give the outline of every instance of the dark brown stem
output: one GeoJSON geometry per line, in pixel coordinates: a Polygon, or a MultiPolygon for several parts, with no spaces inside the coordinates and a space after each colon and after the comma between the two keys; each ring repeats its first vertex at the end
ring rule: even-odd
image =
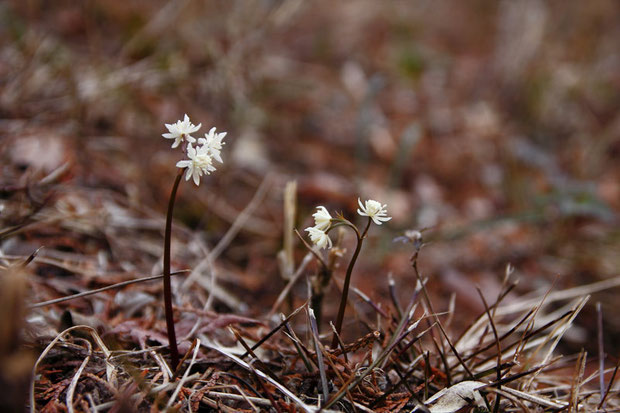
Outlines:
{"type": "Polygon", "coordinates": [[[357,237],[357,245],[347,269],[343,286],[342,294],[339,309],[335,326],[336,332],[332,340],[331,347],[333,349],[337,348],[338,344],[338,336],[341,336],[342,325],[348,297],[349,286],[353,268],[361,250],[362,245],[368,231],[372,219],[369,216],[367,224],[361,236],[353,224],[349,225],[355,230],[357,237]]]}
{"type": "Polygon", "coordinates": [[[177,190],[183,175],[184,169],[179,169],[171,193],[169,201],[166,220],[164,246],[163,269],[164,301],[167,331],[171,356],[171,371],[176,371],[179,361],[179,353],[177,345],[172,304],[171,275],[170,267],[171,255],[171,232],[173,211],[177,190]]]}

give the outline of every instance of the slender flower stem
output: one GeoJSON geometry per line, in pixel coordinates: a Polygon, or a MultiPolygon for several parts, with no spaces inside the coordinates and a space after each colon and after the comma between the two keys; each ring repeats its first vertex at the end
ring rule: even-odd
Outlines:
{"type": "Polygon", "coordinates": [[[166,220],[164,246],[163,269],[164,301],[168,340],[171,354],[171,371],[176,371],[179,361],[179,353],[177,345],[174,321],[172,303],[171,276],[170,266],[171,256],[171,232],[173,211],[177,190],[183,176],[184,168],[179,170],[174,183],[169,201],[166,220]]]}
{"type": "Polygon", "coordinates": [[[338,338],[341,334],[342,325],[348,297],[349,286],[353,268],[361,250],[362,245],[371,223],[371,218],[369,217],[366,227],[361,235],[355,226],[351,223],[345,224],[355,230],[357,237],[357,246],[349,263],[345,277],[339,309],[335,326],[336,332],[333,337],[331,348],[334,349],[338,346],[338,338]]]}

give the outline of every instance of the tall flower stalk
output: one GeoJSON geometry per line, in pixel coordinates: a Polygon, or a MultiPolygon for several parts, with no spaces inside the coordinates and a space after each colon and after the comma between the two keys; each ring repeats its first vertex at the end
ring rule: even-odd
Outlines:
{"type": "Polygon", "coordinates": [[[171,365],[173,373],[177,369],[179,362],[179,353],[177,344],[172,303],[171,268],[171,236],[173,212],[177,191],[184,174],[186,180],[193,179],[194,183],[198,186],[203,175],[207,175],[216,170],[213,164],[213,158],[222,163],[223,161],[220,154],[226,132],[216,133],[216,128],[212,128],[205,138],[200,138],[196,141],[190,134],[200,130],[201,124],[196,126],[191,123],[189,117],[185,115],[183,121],[179,120],[174,124],[165,124],[169,132],[162,135],[165,139],[175,139],[171,148],[175,148],[182,144],[182,150],[186,153],[187,159],[179,161],[176,165],[179,169],[172,188],[167,210],[164,243],[163,270],[164,304],[168,339],[171,356],[171,365]],[[198,145],[194,148],[192,144],[197,142],[198,145]]]}
{"type": "Polygon", "coordinates": [[[360,233],[359,229],[352,223],[341,215],[333,219],[324,206],[317,207],[317,212],[313,214],[315,225],[304,230],[309,233],[311,241],[319,248],[332,248],[332,242],[328,234],[332,229],[338,226],[346,226],[350,228],[355,232],[357,239],[357,244],[346,271],[339,308],[335,325],[335,333],[332,342],[331,347],[335,349],[338,344],[338,337],[341,333],[348,297],[348,293],[353,269],[361,251],[364,239],[366,238],[371,222],[380,225],[385,222],[389,221],[392,217],[387,216],[387,205],[383,205],[376,201],[372,200],[368,200],[363,204],[358,197],[359,208],[357,211],[359,215],[368,217],[364,230],[360,233]]]}
{"type": "Polygon", "coordinates": [[[168,339],[171,355],[171,362],[172,370],[175,371],[179,362],[179,353],[177,345],[174,321],[172,303],[171,272],[170,266],[171,256],[171,232],[173,211],[177,190],[183,176],[183,169],[179,169],[170,196],[166,218],[165,234],[164,241],[163,272],[164,304],[168,339]]]}
{"type": "Polygon", "coordinates": [[[338,337],[341,333],[348,296],[349,287],[353,268],[357,260],[362,247],[363,241],[367,234],[372,219],[369,216],[365,229],[361,234],[355,225],[347,221],[346,225],[353,229],[357,237],[357,243],[356,248],[348,265],[343,286],[338,313],[335,325],[336,332],[333,337],[331,345],[332,350],[336,348],[338,344],[338,337]]]}

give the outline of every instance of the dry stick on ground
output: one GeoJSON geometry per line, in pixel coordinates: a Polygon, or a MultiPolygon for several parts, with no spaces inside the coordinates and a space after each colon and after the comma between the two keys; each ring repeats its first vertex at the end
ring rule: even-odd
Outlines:
{"type": "MultiPolygon", "coordinates": [[[[108,286],[71,295],[33,304],[28,307],[30,309],[38,308],[71,300],[96,294],[109,290],[124,287],[132,284],[149,281],[157,280],[163,277],[163,274],[158,275],[129,280],[118,283],[108,286]]],[[[189,270],[181,270],[169,274],[172,276],[189,272],[189,270]]]]}

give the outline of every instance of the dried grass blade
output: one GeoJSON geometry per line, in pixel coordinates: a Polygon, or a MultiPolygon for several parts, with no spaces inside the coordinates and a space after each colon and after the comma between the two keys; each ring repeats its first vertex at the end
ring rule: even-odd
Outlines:
{"type": "MultiPolygon", "coordinates": [[[[252,396],[245,395],[242,391],[238,386],[234,386],[241,394],[237,395],[237,394],[228,393],[212,391],[207,391],[205,394],[212,397],[225,399],[229,399],[239,401],[245,401],[252,406],[255,404],[263,407],[267,407],[271,406],[270,401],[266,399],[252,396]]],[[[256,409],[255,405],[253,409],[256,409]]]]}
{"type": "Polygon", "coordinates": [[[45,247],[41,246],[32,253],[21,265],[23,267],[25,267],[33,261],[41,249],[45,247]]]}
{"type": "MultiPolygon", "coordinates": [[[[517,346],[521,345],[522,339],[525,344],[518,350],[523,351],[539,345],[547,340],[545,337],[540,337],[535,339],[531,339],[543,331],[563,320],[573,315],[573,311],[569,311],[535,330],[527,334],[524,338],[507,345],[503,350],[504,353],[502,357],[505,358],[512,354],[515,358],[517,355],[517,346]]],[[[479,368],[494,357],[490,356],[483,359],[474,365],[474,368],[479,368]]]]}
{"type": "Polygon", "coordinates": [[[369,407],[373,408],[377,405],[381,404],[388,396],[398,389],[401,385],[405,385],[407,389],[414,398],[419,402],[415,394],[410,390],[409,386],[406,385],[409,378],[416,370],[417,363],[425,356],[423,354],[419,354],[410,365],[408,370],[405,375],[400,378],[399,382],[390,386],[380,397],[376,399],[371,403],[369,407]]]}
{"type": "Polygon", "coordinates": [[[397,312],[399,319],[402,318],[403,314],[401,306],[397,296],[395,283],[394,278],[392,272],[388,273],[388,280],[389,292],[392,303],[397,312]]]}
{"type": "Polygon", "coordinates": [[[323,357],[323,353],[319,335],[318,328],[315,315],[313,309],[309,307],[308,311],[308,315],[316,353],[320,376],[324,403],[328,400],[329,396],[329,390],[327,380],[325,364],[323,357]]]}
{"type": "MultiPolygon", "coordinates": [[[[586,296],[577,302],[573,308],[572,314],[562,323],[557,325],[554,329],[539,346],[530,356],[527,361],[529,363],[542,347],[548,343],[554,336],[555,338],[542,361],[543,364],[547,362],[551,357],[557,345],[576,317],[583,308],[591,296],[586,296]]],[[[538,373],[535,373],[529,380],[523,388],[529,388],[538,373]]]]}
{"type": "Polygon", "coordinates": [[[170,408],[176,399],[185,382],[187,381],[191,368],[195,362],[198,352],[200,348],[200,340],[196,339],[194,346],[194,351],[192,355],[192,358],[185,372],[179,382],[175,390],[168,401],[166,407],[168,409],[170,408]]]}
{"type": "MultiPolygon", "coordinates": [[[[364,370],[359,374],[354,375],[353,380],[343,386],[327,403],[324,407],[326,409],[330,407],[339,401],[347,391],[349,391],[359,384],[362,380],[378,366],[382,364],[396,347],[399,342],[394,335],[385,350],[364,370]]],[[[410,332],[414,330],[422,319],[420,319],[410,326],[404,334],[403,332],[403,337],[407,335],[410,332]]],[[[432,325],[418,334],[415,338],[419,339],[434,327],[432,325]]]]}
{"type": "Polygon", "coordinates": [[[248,371],[255,371],[257,375],[263,379],[268,381],[284,394],[292,400],[304,411],[309,413],[313,413],[317,411],[315,408],[306,404],[283,385],[262,372],[254,369],[247,363],[234,355],[229,353],[222,349],[214,343],[210,342],[208,338],[201,334],[201,339],[205,341],[204,346],[220,353],[248,371]]]}
{"type": "Polygon", "coordinates": [[[612,374],[612,376],[608,385],[605,393],[597,408],[598,409],[600,410],[603,406],[611,390],[615,380],[616,376],[617,373],[620,366],[620,361],[618,361],[616,365],[612,374]]]}
{"type": "MultiPolygon", "coordinates": [[[[68,333],[75,330],[84,330],[88,331],[101,347],[100,343],[103,343],[96,330],[89,326],[81,325],[74,326],[67,329],[58,334],[46,347],[37,359],[33,367],[32,376],[33,377],[30,386],[30,413],[35,413],[36,409],[34,387],[35,387],[36,373],[37,369],[40,363],[57,343],[62,340],[63,336],[68,333]]],[[[111,368],[114,372],[114,366],[109,363],[109,357],[110,353],[106,346],[101,346],[102,350],[106,355],[106,369],[111,368]]]]}
{"type": "MultiPolygon", "coordinates": [[[[547,304],[562,300],[566,300],[588,295],[593,293],[618,287],[620,287],[620,275],[615,276],[615,277],[587,285],[549,293],[545,301],[547,304]]],[[[540,297],[527,300],[520,300],[516,303],[497,308],[497,315],[506,315],[521,311],[524,311],[537,305],[540,301],[540,297]]]]}
{"type": "MultiPolygon", "coordinates": [[[[491,326],[497,348],[497,364],[496,368],[497,380],[497,389],[501,391],[501,383],[500,383],[502,375],[502,352],[498,334],[491,312],[482,292],[479,287],[475,287],[482,301],[491,326]]],[[[498,413],[501,399],[501,394],[497,393],[493,409],[493,413],[498,413]]]]}
{"type": "Polygon", "coordinates": [[[568,407],[569,412],[573,411],[578,413],[579,407],[578,403],[580,390],[585,369],[586,362],[587,356],[587,352],[582,350],[580,354],[577,362],[575,366],[575,372],[574,374],[569,397],[570,401],[568,407]]]}
{"type": "Polygon", "coordinates": [[[86,357],[82,362],[80,366],[73,377],[68,387],[66,397],[66,405],[69,413],[74,413],[73,400],[74,395],[79,379],[82,374],[84,369],[89,362],[92,354],[92,346],[88,340],[81,339],[86,345],[88,349],[88,353],[86,357]]]}
{"type": "Polygon", "coordinates": [[[229,326],[228,328],[230,332],[232,332],[236,339],[253,358],[254,359],[251,363],[255,361],[260,364],[261,368],[263,368],[269,376],[275,380],[278,379],[277,375],[271,371],[267,365],[261,361],[259,357],[255,354],[247,343],[237,330],[229,326]]]}
{"type": "MultiPolygon", "coordinates": [[[[252,351],[256,350],[258,348],[284,326],[288,323],[289,320],[299,313],[302,309],[306,307],[308,303],[308,300],[305,303],[294,311],[288,316],[282,319],[281,323],[273,329],[261,339],[251,347],[252,351]]],[[[243,359],[250,353],[246,351],[241,357],[243,359]]]]}
{"type": "MultiPolygon", "coordinates": [[[[416,262],[414,262],[414,273],[421,287],[422,296],[424,297],[423,303],[425,303],[428,310],[435,320],[435,323],[440,330],[448,345],[471,380],[475,381],[475,377],[465,362],[447,334],[433,308],[429,295],[418,271],[416,262]]],[[[438,350],[446,368],[446,375],[450,378],[450,369],[445,359],[444,352],[437,347],[438,350]]],[[[441,341],[442,349],[443,347],[443,341],[441,341]]]]}
{"type": "Polygon", "coordinates": [[[603,317],[601,303],[597,302],[596,306],[597,314],[597,333],[598,347],[599,369],[599,387],[601,400],[603,399],[605,390],[605,382],[604,378],[605,362],[603,326],[603,317]]]}
{"type": "Polygon", "coordinates": [[[347,354],[346,347],[340,336],[337,331],[333,323],[333,322],[330,321],[330,326],[332,330],[332,332],[336,338],[339,345],[341,347],[342,353],[345,363],[348,363],[348,359],[347,354]]]}
{"type": "Polygon", "coordinates": [[[289,280],[293,277],[294,265],[294,247],[293,240],[297,201],[297,182],[293,180],[287,182],[285,186],[283,200],[284,217],[283,228],[283,248],[278,255],[280,266],[280,270],[281,274],[285,280],[289,280]]]}
{"type": "Polygon", "coordinates": [[[365,302],[371,306],[374,310],[385,318],[389,317],[387,313],[377,304],[372,301],[369,297],[356,287],[351,287],[351,290],[355,293],[365,302]]]}
{"type": "MultiPolygon", "coordinates": [[[[501,391],[514,396],[520,399],[528,401],[550,409],[565,409],[568,404],[560,401],[553,401],[540,396],[534,395],[527,393],[508,387],[502,387],[501,391]]],[[[494,391],[496,389],[489,389],[490,391],[494,391]]]]}

